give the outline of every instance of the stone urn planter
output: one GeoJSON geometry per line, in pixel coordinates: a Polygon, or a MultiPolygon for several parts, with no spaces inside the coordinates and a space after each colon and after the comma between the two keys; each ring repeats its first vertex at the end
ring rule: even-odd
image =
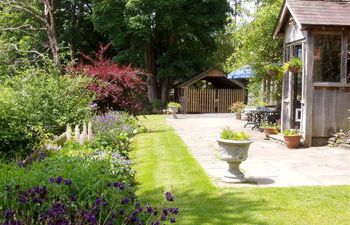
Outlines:
{"type": "Polygon", "coordinates": [[[171,113],[172,117],[172,118],[177,119],[176,113],[178,112],[179,107],[173,106],[169,106],[168,108],[171,113]]]}
{"type": "Polygon", "coordinates": [[[248,155],[248,150],[252,141],[250,140],[230,140],[218,138],[217,141],[219,146],[220,154],[220,159],[227,162],[229,166],[227,171],[223,175],[222,179],[224,182],[233,183],[239,183],[247,181],[244,175],[240,169],[240,164],[247,159],[248,155]]]}

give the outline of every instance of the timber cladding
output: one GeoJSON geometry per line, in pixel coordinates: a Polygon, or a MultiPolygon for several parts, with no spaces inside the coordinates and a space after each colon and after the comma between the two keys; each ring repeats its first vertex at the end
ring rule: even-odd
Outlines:
{"type": "Polygon", "coordinates": [[[193,89],[191,88],[186,90],[184,94],[183,108],[185,113],[226,113],[230,112],[228,108],[232,103],[240,101],[244,102],[245,92],[243,89],[193,89]]]}

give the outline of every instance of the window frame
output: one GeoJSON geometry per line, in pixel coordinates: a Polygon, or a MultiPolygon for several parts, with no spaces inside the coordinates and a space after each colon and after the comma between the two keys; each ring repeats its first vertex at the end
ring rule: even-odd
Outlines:
{"type": "MultiPolygon", "coordinates": [[[[332,86],[330,87],[342,86],[346,85],[346,77],[344,69],[345,68],[344,66],[346,62],[346,57],[344,57],[344,47],[344,43],[346,39],[346,35],[345,32],[339,31],[314,31],[312,35],[313,40],[313,44],[312,49],[315,49],[315,40],[317,35],[336,35],[340,36],[341,47],[340,52],[340,77],[339,82],[321,81],[315,81],[315,72],[314,68],[312,69],[313,77],[313,82],[314,86],[332,86]]],[[[315,60],[314,55],[312,64],[314,64],[315,60]]],[[[310,53],[313,55],[314,53],[315,52],[310,53]]]]}

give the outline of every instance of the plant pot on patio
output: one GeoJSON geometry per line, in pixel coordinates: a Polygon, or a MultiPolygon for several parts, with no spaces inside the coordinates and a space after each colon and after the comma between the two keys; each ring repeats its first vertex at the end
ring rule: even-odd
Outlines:
{"type": "Polygon", "coordinates": [[[264,129],[264,133],[267,140],[268,139],[271,137],[269,135],[273,134],[277,134],[276,129],[271,127],[266,127],[262,129],[264,129]]]}
{"type": "Polygon", "coordinates": [[[284,141],[288,148],[293,149],[294,149],[298,148],[301,144],[301,134],[297,131],[288,129],[283,131],[284,139],[284,141]]]}
{"type": "Polygon", "coordinates": [[[217,140],[219,146],[220,154],[220,159],[227,162],[229,166],[227,171],[223,174],[222,180],[223,182],[232,183],[241,183],[246,181],[246,179],[239,167],[241,163],[246,160],[248,156],[248,152],[250,145],[252,142],[247,134],[243,132],[235,132],[228,128],[225,128],[222,132],[220,137],[217,140]]]}
{"type": "Polygon", "coordinates": [[[232,104],[228,108],[230,112],[235,113],[236,118],[237,120],[241,120],[241,114],[244,109],[247,106],[242,102],[236,102],[232,104]]]}
{"type": "Polygon", "coordinates": [[[182,107],[181,106],[179,103],[173,102],[169,102],[168,105],[168,112],[169,110],[172,116],[172,118],[177,119],[176,113],[180,110],[178,109],[182,107]]]}
{"type": "Polygon", "coordinates": [[[271,137],[269,135],[273,134],[277,134],[278,132],[278,125],[274,123],[271,123],[265,122],[261,124],[261,128],[263,128],[265,136],[266,141],[267,140],[271,137]]]}

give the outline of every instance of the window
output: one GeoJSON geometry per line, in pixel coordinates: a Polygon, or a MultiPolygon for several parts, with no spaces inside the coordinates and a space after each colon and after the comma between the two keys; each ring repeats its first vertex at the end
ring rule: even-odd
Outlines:
{"type": "Polygon", "coordinates": [[[340,71],[341,63],[341,35],[320,34],[315,35],[314,52],[314,69],[315,81],[322,82],[340,82],[341,78],[341,69],[340,71]]]}

